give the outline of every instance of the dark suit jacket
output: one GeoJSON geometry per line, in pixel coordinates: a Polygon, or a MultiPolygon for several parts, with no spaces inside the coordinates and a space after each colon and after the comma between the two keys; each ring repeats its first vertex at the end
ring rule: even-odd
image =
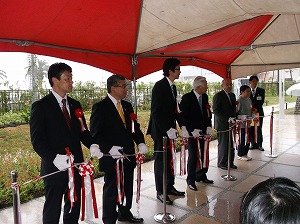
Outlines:
{"type": "Polygon", "coordinates": [[[236,117],[236,98],[234,93],[230,93],[230,102],[224,90],[220,91],[221,92],[216,93],[214,97],[213,98],[213,103],[214,123],[214,128],[219,131],[220,130],[227,130],[229,129],[229,125],[228,120],[230,117],[236,117]]]}
{"type": "Polygon", "coordinates": [[[257,87],[256,90],[254,97],[253,96],[251,93],[250,98],[252,101],[252,107],[256,108],[258,111],[260,116],[264,116],[263,103],[264,105],[265,95],[265,90],[263,88],[257,87]]]}
{"type": "MultiPolygon", "coordinates": [[[[156,82],[152,90],[151,107],[151,112],[150,117],[147,134],[150,134],[153,139],[162,139],[163,136],[166,136],[166,132],[171,128],[176,128],[176,119],[180,126],[184,125],[182,114],[176,113],[177,103],[173,96],[171,88],[169,83],[166,77],[165,77],[157,82],[156,82]]],[[[177,97],[177,92],[176,95],[177,97]]]]}
{"type": "Polygon", "coordinates": [[[188,131],[191,132],[195,129],[199,129],[203,131],[202,132],[204,135],[206,132],[206,128],[212,126],[211,119],[211,114],[210,110],[211,109],[207,110],[206,105],[209,105],[208,101],[208,97],[207,94],[202,94],[202,112],[201,112],[198,100],[195,94],[192,89],[192,91],[182,96],[182,99],[180,105],[180,109],[182,112],[186,126],[188,131]]]}
{"type": "MultiPolygon", "coordinates": [[[[81,141],[88,149],[93,142],[90,132],[87,130],[81,132],[79,121],[74,112],[77,109],[82,109],[79,102],[69,97],[67,99],[69,106],[71,118],[71,129],[68,127],[61,109],[54,95],[51,93],[40,100],[35,102],[32,104],[30,121],[30,129],[31,141],[34,149],[42,159],[41,166],[41,176],[58,170],[53,163],[53,161],[57,154],[66,154],[65,148],[69,147],[70,152],[74,155],[74,162],[77,163],[84,161],[81,145],[81,141]]],[[[85,120],[83,116],[84,123],[85,125],[85,120]]]]}
{"type": "MultiPolygon", "coordinates": [[[[135,121],[135,131],[136,132],[132,133],[132,122],[130,116],[131,113],[134,113],[132,106],[128,101],[121,100],[121,104],[123,109],[126,123],[126,129],[117,110],[111,99],[107,96],[106,98],[99,102],[93,105],[91,117],[90,122],[91,129],[91,133],[94,138],[99,145],[103,153],[107,154],[113,146],[120,146],[124,148],[124,154],[134,154],[135,152],[134,142],[137,144],[144,143],[144,136],[140,129],[140,125],[135,121]]],[[[108,171],[114,171],[115,165],[116,160],[109,156],[105,156],[100,159],[99,167],[100,165],[100,170],[107,172],[108,171]]],[[[130,166],[134,168],[136,164],[135,160],[135,156],[129,156],[130,162],[128,162],[125,158],[124,162],[124,166],[130,166]]]]}

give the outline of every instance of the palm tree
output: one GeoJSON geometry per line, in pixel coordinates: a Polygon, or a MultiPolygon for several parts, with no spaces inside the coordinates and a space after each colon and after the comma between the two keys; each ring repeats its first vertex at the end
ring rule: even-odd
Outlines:
{"type": "Polygon", "coordinates": [[[0,78],[2,79],[7,78],[6,72],[2,70],[0,70],[0,78]]]}
{"type": "Polygon", "coordinates": [[[27,78],[29,75],[30,81],[30,88],[33,92],[32,102],[36,101],[39,97],[39,91],[42,90],[42,82],[45,75],[46,77],[49,66],[46,61],[40,60],[37,59],[37,55],[33,54],[30,54],[28,57],[29,66],[26,67],[27,71],[26,76],[27,78]]]}

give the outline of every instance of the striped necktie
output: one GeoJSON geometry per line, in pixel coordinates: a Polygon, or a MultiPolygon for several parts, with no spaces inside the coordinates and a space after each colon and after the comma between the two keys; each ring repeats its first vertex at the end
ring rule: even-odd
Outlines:
{"type": "Polygon", "coordinates": [[[66,103],[66,99],[62,99],[62,105],[63,103],[62,110],[63,114],[65,118],[67,124],[69,128],[71,127],[70,124],[71,120],[70,122],[70,116],[68,110],[67,112],[66,103]]]}

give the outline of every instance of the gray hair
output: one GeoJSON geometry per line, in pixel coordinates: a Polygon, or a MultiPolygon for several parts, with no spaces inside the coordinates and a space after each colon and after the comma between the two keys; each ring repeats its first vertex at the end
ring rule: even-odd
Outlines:
{"type": "Polygon", "coordinates": [[[206,82],[206,78],[202,76],[198,76],[194,79],[193,84],[193,86],[194,90],[198,88],[199,86],[203,86],[204,82],[205,80],[206,82]]]}

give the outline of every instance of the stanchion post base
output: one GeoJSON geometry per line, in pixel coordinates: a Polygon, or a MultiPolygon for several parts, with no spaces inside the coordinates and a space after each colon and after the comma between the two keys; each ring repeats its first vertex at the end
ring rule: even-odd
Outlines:
{"type": "Polygon", "coordinates": [[[237,180],[237,178],[231,175],[222,175],[221,178],[226,181],[233,181],[237,180]]]}
{"type": "Polygon", "coordinates": [[[273,158],[277,158],[279,156],[272,154],[265,154],[266,157],[273,158]]]}
{"type": "Polygon", "coordinates": [[[159,213],[154,216],[154,220],[159,223],[171,223],[175,221],[176,219],[175,215],[168,213],[159,213]]]}

